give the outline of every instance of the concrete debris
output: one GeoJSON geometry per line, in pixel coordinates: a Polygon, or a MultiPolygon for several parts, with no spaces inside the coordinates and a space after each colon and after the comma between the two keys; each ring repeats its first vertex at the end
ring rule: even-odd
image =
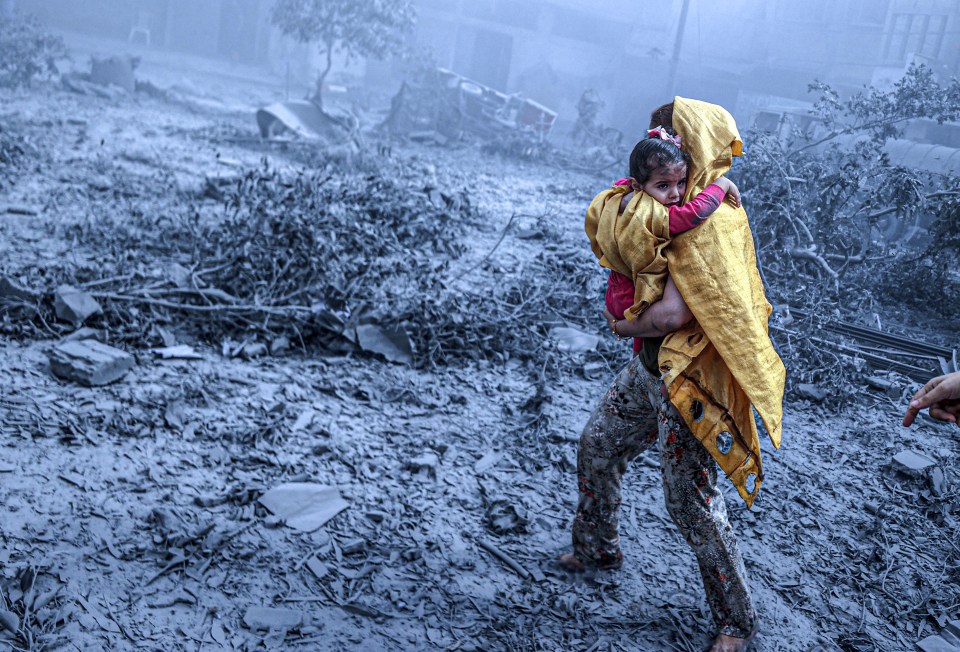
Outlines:
{"type": "Polygon", "coordinates": [[[83,327],[64,337],[62,341],[97,340],[101,342],[105,342],[105,335],[102,330],[88,327],[83,327]]]}
{"type": "Polygon", "coordinates": [[[550,132],[557,118],[557,112],[518,94],[507,94],[446,69],[438,68],[420,79],[405,82],[392,100],[390,113],[382,125],[393,133],[419,139],[430,138],[440,143],[459,138],[465,131],[488,139],[511,133],[525,133],[537,138],[545,138],[550,132]]]}
{"type": "Polygon", "coordinates": [[[282,484],[266,492],[259,498],[259,502],[284,522],[288,526],[302,531],[311,532],[318,529],[328,521],[350,505],[341,496],[339,490],[335,487],[305,482],[292,482],[282,484]]]}
{"type": "Polygon", "coordinates": [[[244,615],[244,623],[250,630],[289,630],[300,626],[304,619],[300,612],[292,609],[265,607],[249,607],[244,615]]]}
{"type": "Polygon", "coordinates": [[[102,313],[102,309],[98,302],[88,293],[68,285],[58,287],[55,293],[54,306],[56,315],[59,319],[72,323],[77,329],[91,316],[102,313]]]}
{"type": "Polygon", "coordinates": [[[430,475],[435,475],[437,466],[439,465],[439,456],[433,452],[426,452],[410,460],[408,464],[408,467],[415,472],[423,470],[427,471],[430,475]]]}
{"type": "Polygon", "coordinates": [[[152,349],[153,353],[158,357],[162,359],[202,359],[205,357],[199,353],[190,345],[176,345],[152,349]]]}
{"type": "Polygon", "coordinates": [[[106,86],[93,83],[85,75],[74,73],[61,75],[61,84],[69,91],[82,95],[95,96],[110,100],[115,100],[125,95],[125,91],[121,88],[117,86],[111,85],[106,86]]]}
{"type": "Polygon", "coordinates": [[[139,62],[139,58],[126,56],[112,56],[108,58],[92,58],[91,65],[90,82],[102,86],[117,86],[131,93],[135,91],[136,82],[134,76],[134,70],[139,62]]]}
{"type": "Polygon", "coordinates": [[[892,398],[899,398],[902,391],[900,384],[889,379],[877,376],[867,376],[864,379],[868,386],[882,391],[888,396],[892,398]]]}
{"type": "Polygon", "coordinates": [[[280,336],[273,339],[270,344],[270,354],[274,356],[280,355],[289,351],[291,347],[291,343],[289,338],[285,336],[280,336]]]}
{"type": "Polygon", "coordinates": [[[801,398],[820,403],[827,398],[827,392],[815,384],[802,383],[797,385],[796,390],[797,395],[801,398]]]}
{"type": "Polygon", "coordinates": [[[550,330],[550,338],[556,342],[558,351],[580,353],[596,349],[600,342],[600,337],[594,334],[585,332],[575,328],[565,327],[555,327],[550,330]]]}
{"type": "Polygon", "coordinates": [[[18,616],[12,612],[0,608],[0,630],[4,629],[13,634],[17,634],[20,626],[20,621],[18,616]]]}
{"type": "Polygon", "coordinates": [[[324,110],[310,100],[294,100],[285,102],[278,102],[257,110],[256,119],[262,138],[274,138],[290,133],[300,138],[317,141],[336,142],[345,141],[358,127],[357,119],[349,114],[333,114],[330,109],[324,110]]]}
{"type": "Polygon", "coordinates": [[[14,279],[6,276],[0,278],[0,298],[7,298],[27,302],[34,302],[38,299],[38,295],[22,285],[14,279]]]}
{"type": "Polygon", "coordinates": [[[917,642],[917,647],[924,652],[960,652],[960,620],[953,620],[942,630],[940,634],[927,637],[917,642]]]}
{"type": "Polygon", "coordinates": [[[922,472],[928,468],[935,465],[936,461],[922,453],[910,450],[905,450],[894,456],[893,460],[896,466],[899,470],[908,474],[917,474],[922,472]]]}
{"type": "Polygon", "coordinates": [[[49,354],[50,369],[57,377],[89,386],[102,386],[117,381],[132,369],[134,362],[133,358],[125,352],[92,339],[76,341],[64,341],[54,347],[49,354]]]}

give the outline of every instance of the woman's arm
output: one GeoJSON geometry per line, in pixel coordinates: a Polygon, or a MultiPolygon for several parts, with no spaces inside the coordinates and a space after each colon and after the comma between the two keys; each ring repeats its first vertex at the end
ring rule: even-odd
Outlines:
{"type": "Polygon", "coordinates": [[[660,337],[679,329],[694,318],[692,314],[672,279],[668,276],[662,299],[652,304],[635,320],[616,319],[608,310],[604,310],[604,316],[610,325],[612,331],[622,337],[660,337]]]}

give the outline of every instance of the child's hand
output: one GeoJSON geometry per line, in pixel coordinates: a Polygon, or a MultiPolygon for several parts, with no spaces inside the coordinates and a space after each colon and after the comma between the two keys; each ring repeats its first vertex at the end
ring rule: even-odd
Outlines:
{"type": "Polygon", "coordinates": [[[736,184],[726,177],[722,175],[715,183],[723,189],[725,193],[725,201],[729,202],[732,206],[739,208],[741,205],[741,197],[739,189],[736,184]]]}

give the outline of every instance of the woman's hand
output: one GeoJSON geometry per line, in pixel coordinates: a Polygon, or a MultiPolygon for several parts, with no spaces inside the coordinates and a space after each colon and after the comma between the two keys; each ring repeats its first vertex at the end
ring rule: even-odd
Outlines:
{"type": "Polygon", "coordinates": [[[722,188],[725,193],[725,201],[729,202],[733,207],[739,208],[741,205],[741,196],[738,186],[728,178],[724,176],[720,176],[714,183],[722,188]]]}

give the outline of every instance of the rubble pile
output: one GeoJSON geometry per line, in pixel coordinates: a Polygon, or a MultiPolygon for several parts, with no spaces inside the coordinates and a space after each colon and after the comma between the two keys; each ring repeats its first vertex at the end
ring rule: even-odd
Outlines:
{"type": "Polygon", "coordinates": [[[25,167],[28,155],[33,151],[24,135],[14,128],[7,124],[0,124],[0,190],[7,188],[12,184],[12,179],[25,167]]]}
{"type": "Polygon", "coordinates": [[[266,167],[245,170],[227,186],[217,185],[218,206],[211,210],[207,201],[176,215],[145,215],[143,206],[131,209],[141,217],[84,224],[82,229],[67,229],[82,244],[102,253],[103,266],[82,268],[63,263],[57,268],[22,270],[7,281],[28,286],[36,302],[11,293],[3,304],[5,333],[13,336],[63,334],[85,325],[109,329],[109,340],[140,348],[176,346],[178,334],[220,346],[226,355],[250,357],[313,346],[336,353],[360,349],[396,362],[429,367],[463,360],[525,358],[540,355],[538,343],[551,324],[541,323],[544,307],[554,314],[582,314],[587,324],[594,313],[586,285],[592,269],[575,248],[551,246],[516,269],[479,270],[487,261],[466,263],[459,261],[482,219],[465,187],[438,181],[431,167],[417,161],[384,165],[378,172],[327,170],[293,174],[266,167]],[[64,313],[63,287],[71,289],[70,299],[98,306],[80,316],[64,313]],[[462,276],[476,276],[475,282],[456,285],[462,276]],[[139,250],[140,256],[116,256],[117,252],[139,250]],[[34,333],[23,333],[26,313],[34,333]]]}

